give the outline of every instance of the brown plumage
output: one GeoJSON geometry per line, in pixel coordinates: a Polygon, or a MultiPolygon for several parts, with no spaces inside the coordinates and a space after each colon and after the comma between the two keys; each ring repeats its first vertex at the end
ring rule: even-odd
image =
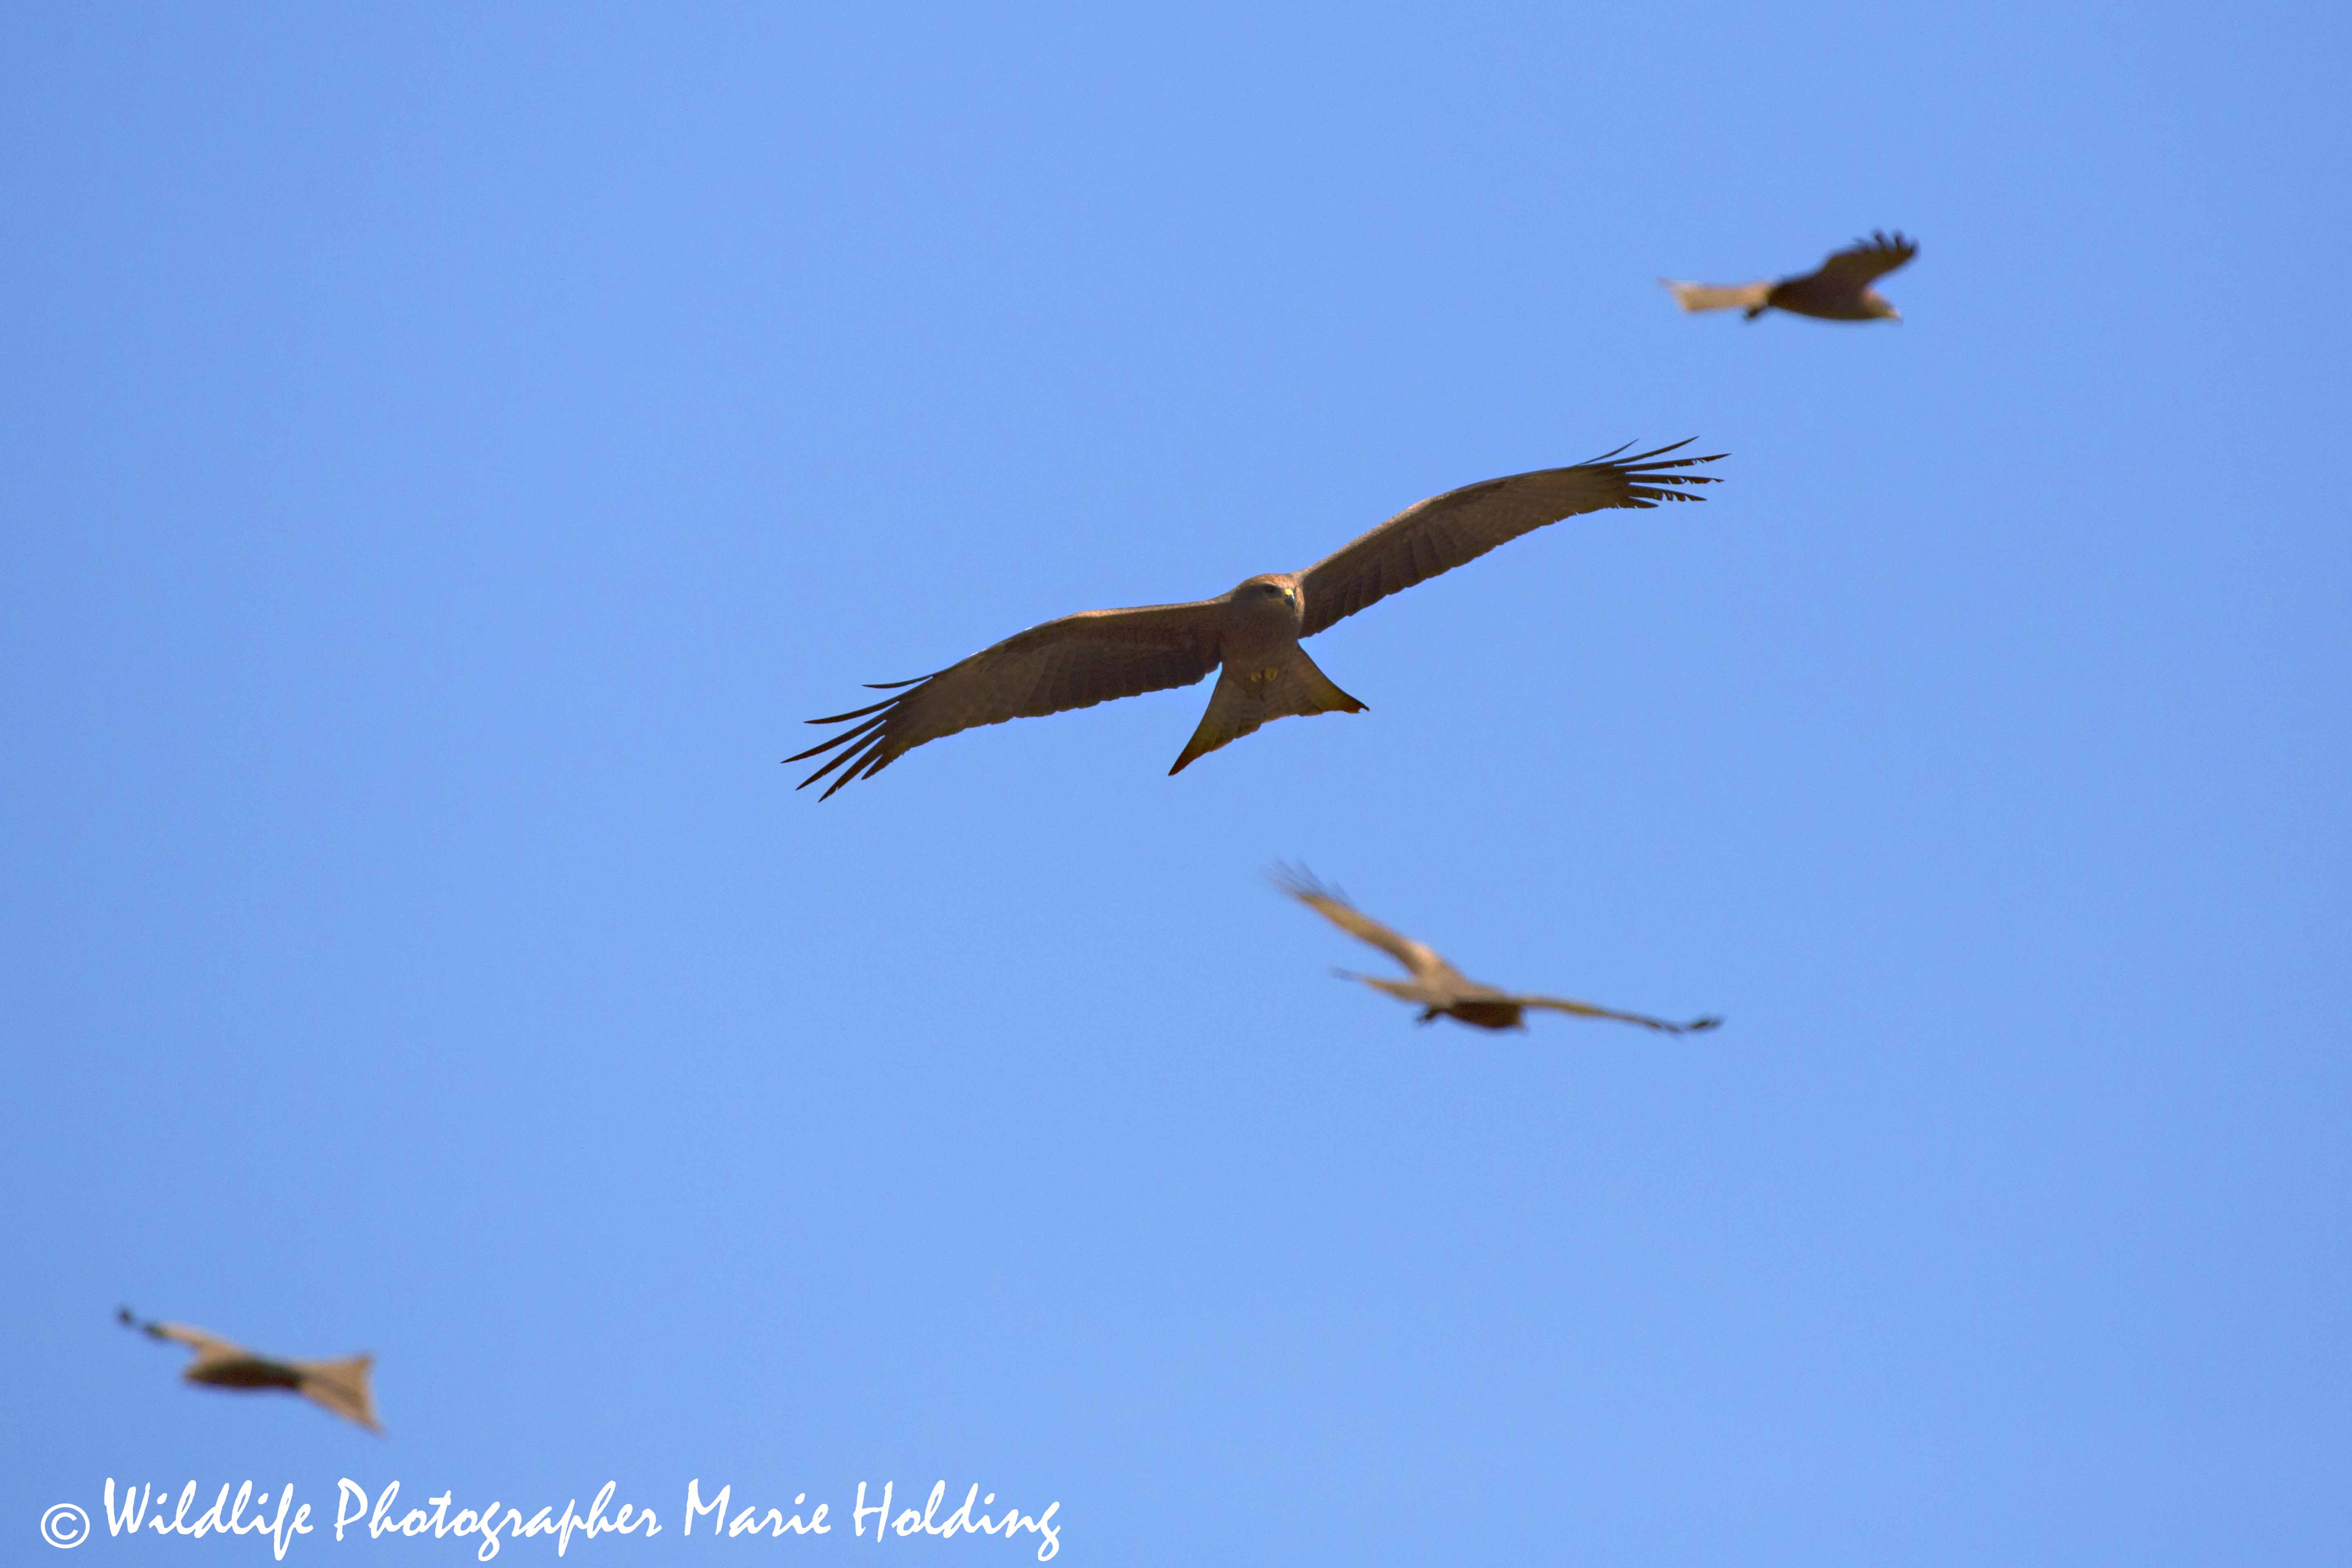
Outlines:
{"type": "Polygon", "coordinates": [[[1901,321],[1895,308],[1869,285],[1880,277],[1907,263],[1916,254],[1917,245],[1901,235],[1879,233],[1828,258],[1816,271],[1779,280],[1734,285],[1709,285],[1661,279],[1687,312],[1739,307],[1750,321],[1769,308],[1826,320],[1856,321],[1881,319],[1901,321]]]}
{"type": "Polygon", "coordinates": [[[180,1324],[138,1321],[127,1307],[118,1310],[118,1321],[156,1338],[185,1345],[196,1352],[183,1373],[185,1382],[238,1390],[283,1389],[299,1394],[335,1414],[380,1434],[383,1431],[375,1417],[369,1381],[373,1358],[367,1353],[331,1362],[283,1361],[262,1356],[205,1331],[180,1324]]]}
{"type": "Polygon", "coordinates": [[[1524,1029],[1523,1011],[1532,1008],[1559,1011],[1582,1016],[1618,1020],[1669,1033],[1700,1032],[1717,1027],[1722,1019],[1706,1016],[1682,1024],[1614,1010],[1571,999],[1505,992],[1466,978],[1433,949],[1365,916],[1337,890],[1323,885],[1304,869],[1279,866],[1270,874],[1276,887],[1352,935],[1391,955],[1410,973],[1408,981],[1388,980],[1338,971],[1339,974],[1423,1008],[1416,1022],[1426,1024],[1444,1015],[1475,1026],[1492,1030],[1524,1029]]]}
{"type": "Polygon", "coordinates": [[[826,797],[855,779],[870,777],[916,746],[969,728],[1065,710],[1199,681],[1223,667],[1208,709],[1171,773],[1279,717],[1364,710],[1364,705],[1332,684],[1297,643],[1388,595],[1458,566],[1541,526],[1591,510],[1704,499],[1681,488],[1716,480],[1676,471],[1722,456],[1664,459],[1688,440],[1622,459],[1613,452],[1588,463],[1486,480],[1419,502],[1303,572],[1255,575],[1223,595],[1193,603],[1084,612],[1034,626],[929,677],[871,687],[900,693],[866,708],[807,722],[854,725],[785,762],[798,762],[839,748],[800,788],[841,769],[826,797]]]}

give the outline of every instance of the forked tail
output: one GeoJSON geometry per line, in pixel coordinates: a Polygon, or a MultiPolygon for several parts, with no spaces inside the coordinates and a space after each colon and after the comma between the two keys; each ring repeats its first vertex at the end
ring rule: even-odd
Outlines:
{"type": "Polygon", "coordinates": [[[1338,688],[1301,648],[1293,646],[1275,653],[1237,661],[1228,660],[1222,669],[1210,703],[1196,731],[1169,772],[1173,775],[1199,758],[1281,717],[1363,711],[1367,706],[1338,688]]]}
{"type": "Polygon", "coordinates": [[[361,1354],[335,1361],[300,1363],[300,1393],[330,1410],[380,1434],[383,1430],[376,1420],[369,1382],[373,1357],[369,1354],[361,1354]]]}

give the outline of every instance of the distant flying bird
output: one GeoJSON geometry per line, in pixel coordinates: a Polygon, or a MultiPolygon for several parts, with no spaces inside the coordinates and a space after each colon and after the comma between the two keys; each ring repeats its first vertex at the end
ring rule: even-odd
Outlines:
{"type": "Polygon", "coordinates": [[[1896,310],[1870,285],[1880,277],[1906,264],[1916,254],[1918,246],[1897,232],[1891,237],[1882,232],[1829,257],[1816,271],[1782,279],[1735,285],[1709,285],[1661,279],[1687,312],[1741,307],[1750,321],[1769,308],[1826,320],[1856,321],[1881,319],[1902,321],[1896,310]]]}
{"type": "Polygon", "coordinates": [[[1416,1021],[1424,1025],[1443,1015],[1484,1029],[1524,1029],[1523,1011],[1531,1008],[1559,1011],[1582,1016],[1618,1020],[1671,1033],[1700,1032],[1717,1027],[1723,1020],[1706,1016],[1683,1024],[1609,1009],[1570,999],[1504,992],[1466,978],[1432,948],[1400,933],[1361,913],[1339,892],[1322,884],[1304,869],[1279,866],[1270,874],[1276,887],[1357,938],[1387,952],[1409,971],[1411,980],[1400,981],[1335,972],[1423,1008],[1416,1021]]]}
{"type": "Polygon", "coordinates": [[[1198,681],[1223,667],[1206,712],[1170,773],[1282,716],[1363,711],[1366,705],[1337,688],[1299,647],[1298,643],[1386,596],[1463,564],[1542,525],[1598,510],[1704,499],[1677,488],[1717,481],[1672,471],[1717,459],[1717,456],[1659,460],[1688,440],[1620,460],[1614,451],[1586,464],[1488,479],[1421,501],[1302,572],[1256,575],[1219,597],[1192,603],[1083,612],[1035,626],[924,679],[873,685],[870,689],[908,689],[880,703],[808,723],[859,723],[785,761],[794,763],[843,748],[799,785],[803,788],[842,767],[825,798],[855,779],[870,777],[916,746],[969,728],[1066,710],[1198,681]]]}
{"type": "Polygon", "coordinates": [[[288,1389],[377,1434],[383,1431],[375,1417],[369,1384],[373,1355],[362,1354],[331,1362],[280,1361],[265,1357],[200,1330],[173,1323],[138,1321],[127,1307],[118,1310],[118,1321],[156,1338],[184,1344],[197,1352],[182,1374],[187,1382],[240,1390],[288,1389]]]}

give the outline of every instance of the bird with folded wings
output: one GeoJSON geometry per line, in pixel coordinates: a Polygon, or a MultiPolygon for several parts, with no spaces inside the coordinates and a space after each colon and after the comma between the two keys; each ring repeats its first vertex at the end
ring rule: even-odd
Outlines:
{"type": "Polygon", "coordinates": [[[1736,285],[1713,285],[1669,279],[1660,279],[1689,313],[1738,307],[1750,321],[1769,308],[1833,321],[1902,321],[1896,309],[1871,286],[1875,279],[1905,265],[1917,253],[1917,244],[1899,234],[1878,233],[1827,258],[1822,266],[1811,273],[1736,285]]]}
{"type": "Polygon", "coordinates": [[[1083,612],[1035,626],[926,678],[874,686],[898,694],[871,706],[807,722],[850,725],[786,763],[836,752],[801,784],[803,788],[840,769],[824,798],[856,779],[871,777],[916,746],[969,729],[1192,684],[1219,672],[1208,709],[1170,773],[1281,717],[1362,711],[1366,706],[1337,687],[1297,645],[1385,597],[1476,558],[1535,529],[1583,512],[1704,499],[1686,488],[1717,481],[1683,470],[1722,456],[1672,458],[1688,440],[1621,459],[1624,447],[1587,463],[1488,479],[1420,501],[1302,572],[1255,575],[1223,595],[1192,603],[1083,612]]]}
{"type": "Polygon", "coordinates": [[[1705,1016],[1680,1023],[1611,1009],[1571,999],[1504,991],[1466,978],[1434,950],[1365,915],[1336,889],[1322,884],[1305,869],[1278,865],[1270,874],[1276,887],[1358,939],[1386,952],[1408,971],[1408,979],[1392,980],[1340,971],[1336,973],[1423,1008],[1416,1021],[1425,1025],[1443,1016],[1488,1030],[1525,1029],[1523,1012],[1531,1009],[1558,1011],[1580,1016],[1620,1021],[1676,1035],[1714,1029],[1721,1023],[1720,1017],[1705,1016]]]}

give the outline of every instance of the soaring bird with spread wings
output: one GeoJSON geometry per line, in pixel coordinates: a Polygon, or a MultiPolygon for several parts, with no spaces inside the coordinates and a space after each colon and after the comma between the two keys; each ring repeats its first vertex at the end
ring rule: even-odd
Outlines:
{"type": "Polygon", "coordinates": [[[175,1323],[138,1321],[127,1307],[118,1310],[118,1321],[156,1338],[184,1344],[197,1352],[182,1374],[187,1382],[239,1390],[284,1389],[299,1394],[335,1414],[380,1434],[383,1429],[376,1420],[369,1384],[373,1356],[362,1354],[331,1362],[282,1361],[265,1357],[200,1330],[175,1323]]]}
{"type": "Polygon", "coordinates": [[[1773,281],[1767,280],[1738,285],[1711,285],[1661,279],[1686,312],[1740,308],[1750,321],[1769,308],[1825,320],[1854,321],[1903,319],[1893,305],[1870,286],[1875,279],[1907,263],[1916,254],[1917,245],[1901,235],[1879,233],[1828,258],[1816,271],[1773,281]]]}
{"type": "Polygon", "coordinates": [[[869,707],[807,722],[854,725],[785,762],[800,762],[839,748],[800,788],[842,769],[824,795],[874,774],[916,746],[968,729],[1192,684],[1221,670],[1205,715],[1170,773],[1283,716],[1363,711],[1365,705],[1339,689],[1298,647],[1300,641],[1387,596],[1462,564],[1536,529],[1582,512],[1704,499],[1682,488],[1716,480],[1677,471],[1721,456],[1665,458],[1688,440],[1622,459],[1613,452],[1588,463],[1486,480],[1419,502],[1302,572],[1255,575],[1221,596],[1192,603],[1083,612],[1035,626],[927,678],[873,686],[899,694],[869,707]]]}
{"type": "Polygon", "coordinates": [[[1505,992],[1466,978],[1433,949],[1365,916],[1337,890],[1323,885],[1303,868],[1277,867],[1271,875],[1276,887],[1353,936],[1388,953],[1409,971],[1409,980],[1389,980],[1339,971],[1339,974],[1423,1008],[1416,1021],[1424,1025],[1443,1015],[1489,1030],[1524,1029],[1523,1012],[1528,1009],[1554,1010],[1581,1016],[1617,1020],[1675,1034],[1709,1030],[1722,1023],[1720,1017],[1704,1016],[1682,1024],[1615,1010],[1570,999],[1505,992]]]}

